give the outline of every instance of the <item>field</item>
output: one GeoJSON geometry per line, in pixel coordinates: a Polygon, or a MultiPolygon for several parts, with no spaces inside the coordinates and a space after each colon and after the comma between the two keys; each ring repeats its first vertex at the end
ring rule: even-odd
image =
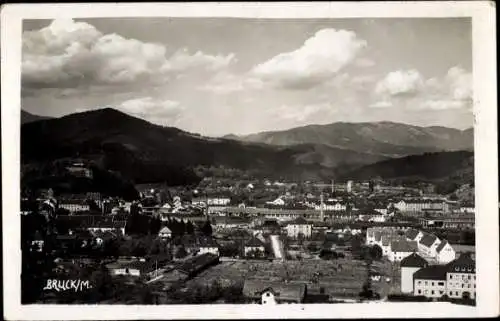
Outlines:
{"type": "Polygon", "coordinates": [[[362,261],[349,260],[341,259],[333,261],[316,260],[288,261],[284,262],[252,261],[246,261],[224,262],[205,271],[193,279],[187,282],[185,286],[189,287],[195,284],[210,284],[215,281],[219,282],[223,287],[234,285],[243,285],[245,279],[259,279],[263,281],[277,281],[284,282],[287,280],[291,282],[302,282],[307,283],[309,293],[319,293],[321,288],[332,298],[345,298],[356,299],[367,277],[367,270],[362,261]]]}

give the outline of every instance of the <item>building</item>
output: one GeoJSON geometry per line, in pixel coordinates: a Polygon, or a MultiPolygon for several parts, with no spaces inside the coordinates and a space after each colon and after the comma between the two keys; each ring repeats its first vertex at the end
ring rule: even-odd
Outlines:
{"type": "Polygon", "coordinates": [[[207,199],[207,205],[210,206],[227,206],[229,205],[231,201],[229,197],[213,197],[207,199]]]}
{"type": "Polygon", "coordinates": [[[125,229],[127,222],[125,221],[97,221],[85,228],[89,231],[92,232],[100,231],[101,232],[111,231],[111,232],[115,231],[119,232],[120,235],[125,235],[125,229]]]}
{"type": "Polygon", "coordinates": [[[476,271],[475,262],[472,258],[470,253],[464,253],[457,259],[447,264],[447,272],[445,280],[446,282],[446,289],[448,297],[453,298],[466,298],[475,299],[476,295],[476,271]]]}
{"type": "Polygon", "coordinates": [[[444,296],[455,299],[475,299],[476,295],[476,277],[475,262],[471,257],[470,253],[465,253],[458,258],[445,265],[436,265],[423,268],[414,273],[414,295],[425,296],[431,298],[439,298],[444,296]]]}
{"type": "Polygon", "coordinates": [[[455,250],[453,248],[446,240],[442,240],[436,249],[436,258],[438,263],[441,264],[446,264],[454,260],[456,256],[455,250]]]}
{"type": "Polygon", "coordinates": [[[405,232],[405,236],[408,241],[413,241],[417,242],[417,244],[419,243],[423,236],[423,234],[421,231],[414,229],[410,229],[405,232]]]}
{"type": "Polygon", "coordinates": [[[321,204],[314,204],[314,209],[318,211],[322,210],[325,211],[346,211],[346,205],[338,201],[329,199],[321,204]]]}
{"type": "Polygon", "coordinates": [[[66,170],[72,175],[76,177],[83,177],[92,179],[93,177],[93,171],[89,168],[88,168],[83,164],[77,163],[79,164],[73,164],[70,166],[66,167],[66,170]]]}
{"type": "Polygon", "coordinates": [[[266,202],[266,204],[276,206],[284,206],[285,204],[285,202],[282,197],[280,197],[276,199],[275,200],[266,202]]]}
{"type": "Polygon", "coordinates": [[[88,201],[85,199],[72,199],[68,200],[61,200],[58,208],[62,208],[67,210],[71,213],[78,212],[85,212],[90,210],[90,206],[88,201]]]}
{"type": "Polygon", "coordinates": [[[261,253],[263,257],[265,253],[265,248],[263,243],[258,239],[255,237],[253,237],[245,243],[244,248],[244,256],[246,257],[253,253],[257,252],[261,253]]]}
{"type": "Polygon", "coordinates": [[[424,296],[430,298],[440,298],[445,295],[447,290],[446,281],[446,275],[448,270],[447,266],[438,265],[434,265],[423,268],[414,273],[414,292],[413,292],[415,296],[424,296]]]}
{"type": "Polygon", "coordinates": [[[392,242],[388,256],[388,259],[392,262],[398,262],[413,254],[418,251],[418,246],[417,242],[413,241],[409,241],[405,239],[401,240],[397,240],[392,242]]]}
{"type": "Polygon", "coordinates": [[[413,213],[436,212],[437,213],[445,213],[449,212],[449,205],[446,200],[442,199],[405,199],[398,202],[394,203],[394,207],[400,211],[404,213],[410,212],[413,213]]]}
{"type": "Polygon", "coordinates": [[[414,289],[414,284],[413,277],[414,273],[421,269],[426,267],[429,265],[427,261],[415,253],[413,253],[405,258],[400,262],[401,272],[401,293],[412,293],[413,295],[414,289]]]}
{"type": "Polygon", "coordinates": [[[272,282],[257,280],[245,280],[243,290],[243,294],[246,299],[251,302],[260,304],[269,305],[288,303],[303,303],[306,293],[306,285],[302,283],[292,283],[272,282]]]}
{"type": "Polygon", "coordinates": [[[144,276],[153,276],[155,271],[158,269],[158,265],[156,261],[135,261],[119,264],[110,264],[108,267],[112,276],[116,276],[120,275],[137,277],[144,276]]]}
{"type": "Polygon", "coordinates": [[[427,233],[424,233],[424,234],[418,245],[419,252],[423,255],[429,257],[435,257],[436,255],[436,250],[440,243],[440,241],[435,235],[427,233]]]}
{"type": "Polygon", "coordinates": [[[31,242],[31,250],[34,251],[38,252],[42,252],[44,245],[44,239],[41,233],[37,230],[34,235],[34,237],[32,241],[31,242]]]}
{"type": "Polygon", "coordinates": [[[352,191],[353,185],[353,181],[349,180],[350,181],[347,181],[346,187],[346,191],[347,193],[351,193],[352,191]]]}
{"type": "Polygon", "coordinates": [[[312,233],[312,224],[308,222],[303,218],[300,217],[286,224],[287,235],[292,238],[298,238],[300,234],[304,236],[303,237],[307,239],[311,237],[312,233]]]}
{"type": "Polygon", "coordinates": [[[428,217],[420,219],[420,224],[425,228],[432,228],[455,229],[475,229],[475,218],[474,214],[461,214],[459,215],[455,215],[443,218],[444,217],[428,217]]]}
{"type": "Polygon", "coordinates": [[[197,255],[188,259],[184,261],[178,266],[175,269],[186,277],[190,278],[196,275],[200,272],[211,266],[215,265],[219,263],[219,256],[209,253],[197,255]]]}
{"type": "Polygon", "coordinates": [[[206,254],[210,254],[219,256],[219,246],[216,241],[212,238],[202,238],[198,240],[198,243],[196,247],[199,249],[198,255],[206,254]]]}
{"type": "Polygon", "coordinates": [[[166,226],[165,225],[159,232],[158,236],[163,239],[167,239],[172,237],[172,231],[166,226]]]}

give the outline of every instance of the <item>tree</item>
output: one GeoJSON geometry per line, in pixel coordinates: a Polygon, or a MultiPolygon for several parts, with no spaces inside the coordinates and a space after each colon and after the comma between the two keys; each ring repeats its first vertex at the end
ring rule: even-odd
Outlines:
{"type": "Polygon", "coordinates": [[[304,234],[300,232],[297,236],[298,242],[299,245],[303,245],[304,240],[305,238],[304,234]]]}
{"type": "Polygon", "coordinates": [[[179,259],[182,258],[186,257],[188,253],[187,252],[185,248],[183,247],[185,246],[180,246],[177,250],[175,254],[175,257],[179,259]]]}
{"type": "Polygon", "coordinates": [[[381,259],[383,255],[383,251],[379,245],[375,245],[371,247],[369,252],[372,259],[375,260],[379,260],[381,259]]]}
{"type": "Polygon", "coordinates": [[[206,236],[212,236],[213,231],[209,220],[207,220],[204,224],[201,229],[202,233],[206,236]]]}
{"type": "Polygon", "coordinates": [[[192,222],[190,221],[188,221],[186,225],[186,233],[190,235],[193,235],[194,233],[194,226],[192,222]]]}

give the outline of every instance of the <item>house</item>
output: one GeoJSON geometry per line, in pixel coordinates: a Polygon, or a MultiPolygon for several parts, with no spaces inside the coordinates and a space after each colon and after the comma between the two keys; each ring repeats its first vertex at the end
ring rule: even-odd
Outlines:
{"type": "Polygon", "coordinates": [[[401,200],[393,205],[395,208],[402,212],[422,213],[425,212],[438,212],[447,213],[449,210],[449,204],[443,199],[423,199],[409,199],[401,200]]]}
{"type": "Polygon", "coordinates": [[[281,229],[281,227],[277,221],[276,219],[268,219],[263,222],[261,227],[263,232],[268,233],[279,233],[281,229]]]}
{"type": "Polygon", "coordinates": [[[436,249],[440,243],[440,241],[435,235],[427,233],[424,233],[424,234],[418,245],[419,249],[419,252],[424,255],[430,257],[435,257],[436,255],[436,249]]]}
{"type": "Polygon", "coordinates": [[[405,236],[408,241],[415,241],[415,242],[419,243],[423,236],[423,234],[421,231],[411,228],[405,232],[405,236]]]}
{"type": "Polygon", "coordinates": [[[116,238],[117,236],[114,232],[110,231],[103,231],[105,232],[98,231],[94,231],[96,232],[90,232],[93,237],[93,239],[95,243],[97,246],[101,246],[105,243],[110,241],[111,240],[116,238]]]}
{"type": "Polygon", "coordinates": [[[72,164],[71,166],[67,166],[65,169],[72,175],[76,177],[94,178],[93,177],[93,171],[89,168],[87,168],[84,164],[78,163],[76,164],[72,164]]]}
{"type": "Polygon", "coordinates": [[[476,271],[475,262],[472,258],[470,253],[463,253],[460,257],[446,265],[447,270],[446,279],[445,277],[447,294],[451,298],[466,298],[475,299],[476,295],[476,271]]]}
{"type": "Polygon", "coordinates": [[[119,232],[120,235],[125,235],[125,229],[127,222],[128,221],[122,221],[119,220],[115,221],[101,221],[93,222],[93,224],[89,224],[89,225],[86,229],[89,231],[102,231],[100,232],[111,231],[111,232],[115,231],[119,232]]]}
{"type": "Polygon", "coordinates": [[[394,241],[391,244],[390,250],[388,255],[388,259],[392,262],[397,262],[401,261],[412,254],[418,251],[418,246],[417,242],[413,241],[408,241],[405,239],[394,241]]]}
{"type": "Polygon", "coordinates": [[[165,225],[159,232],[158,236],[163,239],[167,239],[172,237],[172,231],[166,226],[165,225]]]}
{"type": "Polygon", "coordinates": [[[219,246],[215,241],[213,238],[202,238],[198,240],[198,244],[196,246],[199,250],[198,255],[207,254],[207,253],[219,256],[219,246]]]}
{"type": "Polygon", "coordinates": [[[455,251],[451,245],[445,240],[443,240],[438,246],[436,249],[436,254],[437,262],[440,264],[446,264],[454,260],[456,255],[455,251]]]}
{"type": "Polygon", "coordinates": [[[210,206],[228,206],[230,203],[231,202],[230,198],[226,197],[213,197],[207,199],[207,205],[210,206]]]}
{"type": "Polygon", "coordinates": [[[280,197],[276,199],[273,201],[269,201],[265,203],[269,205],[280,206],[284,206],[285,204],[285,202],[282,197],[280,197]]]}
{"type": "Polygon", "coordinates": [[[417,271],[413,274],[414,282],[414,290],[413,294],[416,296],[424,296],[430,298],[439,298],[445,295],[447,290],[446,283],[446,276],[448,268],[446,266],[438,265],[431,266],[425,267],[417,271]]]}
{"type": "Polygon", "coordinates": [[[315,204],[314,206],[315,210],[332,211],[346,211],[346,205],[339,202],[340,201],[332,200],[328,200],[320,204],[315,204]]]}
{"type": "Polygon", "coordinates": [[[474,214],[475,212],[475,206],[470,204],[466,204],[468,205],[464,205],[459,208],[459,212],[465,214],[474,214]]]}
{"type": "Polygon", "coordinates": [[[61,200],[59,206],[57,207],[62,208],[67,210],[71,213],[78,212],[82,212],[89,211],[90,207],[89,202],[85,199],[70,199],[68,200],[61,200]]]}
{"type": "Polygon", "coordinates": [[[292,238],[298,238],[300,234],[301,235],[305,238],[307,239],[311,237],[312,233],[312,224],[308,222],[304,219],[305,218],[300,217],[288,223],[287,223],[286,227],[287,233],[288,236],[292,238]]]}
{"type": "Polygon", "coordinates": [[[109,264],[108,268],[112,276],[116,276],[120,275],[137,277],[144,276],[152,276],[154,272],[158,269],[158,265],[156,261],[132,261],[132,262],[113,264],[109,264]]]}
{"type": "Polygon", "coordinates": [[[246,299],[251,302],[261,304],[270,305],[286,303],[302,303],[304,300],[306,292],[306,285],[303,283],[292,283],[272,282],[257,280],[245,280],[243,290],[243,294],[246,299]]]}
{"type": "Polygon", "coordinates": [[[175,271],[176,270],[187,277],[192,277],[196,275],[200,272],[209,267],[215,265],[219,263],[219,256],[209,253],[197,255],[188,259],[184,261],[179,265],[175,267],[175,271]]]}
{"type": "Polygon", "coordinates": [[[261,253],[261,256],[264,256],[265,250],[264,244],[257,238],[253,237],[245,243],[244,248],[244,256],[246,257],[250,255],[248,254],[257,253],[255,252],[261,253]]]}
{"type": "Polygon", "coordinates": [[[405,258],[400,262],[401,274],[401,293],[414,293],[414,284],[413,277],[414,273],[422,268],[424,268],[429,265],[427,261],[417,254],[413,253],[405,258]]]}
{"type": "Polygon", "coordinates": [[[42,252],[44,245],[44,239],[41,233],[37,230],[34,235],[34,237],[32,241],[31,242],[31,250],[33,251],[42,252]]]}

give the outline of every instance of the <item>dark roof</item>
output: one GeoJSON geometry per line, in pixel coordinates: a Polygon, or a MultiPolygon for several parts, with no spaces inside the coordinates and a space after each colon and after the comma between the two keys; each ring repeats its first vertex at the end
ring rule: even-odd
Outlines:
{"type": "Polygon", "coordinates": [[[215,263],[219,261],[218,256],[210,253],[206,253],[204,254],[195,256],[186,260],[176,267],[177,270],[190,275],[196,273],[207,266],[215,263]]]}
{"type": "Polygon", "coordinates": [[[419,233],[419,231],[415,229],[410,229],[406,231],[405,235],[408,239],[415,240],[419,233]]]}
{"type": "Polygon", "coordinates": [[[446,280],[446,274],[447,270],[448,270],[446,266],[438,265],[432,265],[434,266],[429,266],[421,269],[414,273],[414,280],[416,279],[433,280],[446,280]]]}
{"type": "Polygon", "coordinates": [[[469,253],[463,253],[460,257],[451,262],[446,265],[448,269],[448,272],[453,273],[453,272],[458,273],[474,273],[476,272],[475,263],[471,256],[473,254],[469,253]]]}
{"type": "Polygon", "coordinates": [[[294,220],[287,223],[287,225],[306,225],[311,223],[308,223],[306,219],[302,217],[299,217],[294,220]]]}
{"type": "Polygon", "coordinates": [[[428,266],[428,262],[416,253],[413,253],[402,260],[400,264],[401,267],[426,267],[428,266]]]}
{"type": "Polygon", "coordinates": [[[143,262],[139,261],[135,261],[123,264],[119,264],[118,267],[119,268],[137,269],[138,270],[142,273],[148,273],[154,271],[156,268],[157,264],[154,260],[152,261],[145,261],[143,262]]]}
{"type": "Polygon", "coordinates": [[[210,237],[206,237],[208,238],[202,238],[198,239],[198,246],[201,247],[217,247],[219,246],[216,241],[212,238],[210,237]]]}
{"type": "Polygon", "coordinates": [[[260,240],[255,237],[252,238],[246,242],[245,246],[248,247],[261,247],[265,245],[260,241],[260,240]]]}
{"type": "Polygon", "coordinates": [[[126,225],[126,221],[99,221],[101,222],[96,222],[96,224],[92,224],[89,228],[113,228],[117,229],[120,228],[124,228],[126,225]]]}
{"type": "Polygon", "coordinates": [[[416,242],[414,241],[398,240],[400,241],[396,241],[391,244],[391,250],[394,252],[414,252],[418,251],[418,246],[416,242]]]}
{"type": "Polygon", "coordinates": [[[244,284],[243,291],[243,295],[248,298],[255,299],[260,299],[262,294],[263,293],[269,290],[274,294],[277,301],[300,302],[304,300],[306,289],[306,285],[303,283],[290,283],[272,282],[257,280],[246,280],[244,284]]]}
{"type": "Polygon", "coordinates": [[[426,246],[426,247],[430,247],[435,242],[437,238],[435,235],[431,234],[425,233],[421,240],[420,239],[420,243],[426,246]]]}

